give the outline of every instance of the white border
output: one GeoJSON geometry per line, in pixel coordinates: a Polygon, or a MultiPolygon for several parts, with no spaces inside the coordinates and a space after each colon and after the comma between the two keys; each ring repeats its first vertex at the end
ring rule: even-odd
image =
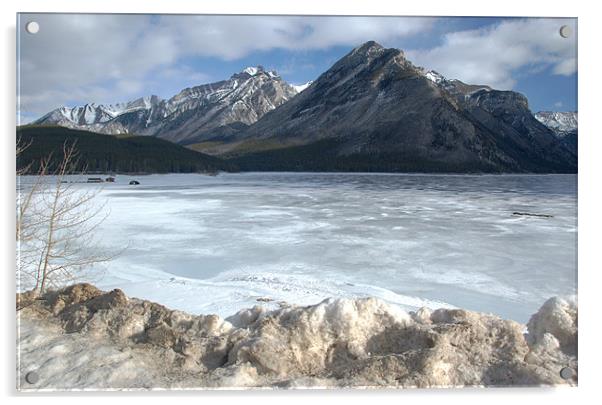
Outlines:
{"type": "Polygon", "coordinates": [[[0,106],[2,117],[2,172],[3,176],[2,211],[2,233],[3,309],[1,381],[4,395],[9,401],[20,400],[28,403],[81,402],[99,404],[108,401],[144,401],[150,404],[162,404],[172,396],[178,401],[205,402],[237,401],[254,404],[325,402],[363,403],[369,401],[392,403],[420,401],[459,404],[503,404],[521,400],[537,402],[546,405],[556,403],[579,403],[597,395],[596,389],[600,384],[600,323],[602,319],[598,312],[602,268],[599,253],[602,242],[599,231],[602,202],[600,198],[602,147],[600,88],[601,75],[599,41],[602,37],[600,15],[595,9],[595,2],[559,1],[555,0],[539,1],[509,0],[491,2],[482,0],[414,1],[349,0],[345,1],[307,0],[292,2],[273,0],[217,0],[205,1],[179,0],[105,0],[101,1],[63,0],[43,1],[15,0],[11,3],[1,1],[3,93],[0,106]],[[389,391],[258,391],[214,392],[91,393],[24,395],[15,392],[15,370],[14,263],[14,223],[15,179],[14,173],[15,87],[15,12],[77,12],[271,14],[438,15],[579,17],[579,130],[579,300],[580,306],[579,355],[579,387],[574,389],[454,389],[389,391]]]}

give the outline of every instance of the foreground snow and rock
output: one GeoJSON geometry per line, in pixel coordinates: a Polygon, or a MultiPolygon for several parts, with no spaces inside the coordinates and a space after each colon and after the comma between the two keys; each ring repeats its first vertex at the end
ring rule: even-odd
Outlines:
{"type": "Polygon", "coordinates": [[[547,301],[528,323],[528,334],[524,334],[525,326],[496,316],[456,309],[420,310],[408,313],[375,299],[328,299],[316,305],[304,307],[286,306],[270,311],[258,306],[243,310],[225,320],[215,315],[193,315],[171,310],[152,302],[127,297],[120,289],[106,293],[89,284],[77,284],[36,299],[26,293],[17,295],[17,311],[19,322],[19,340],[18,385],[20,389],[127,389],[227,387],[332,387],[351,386],[368,387],[383,386],[406,387],[548,385],[577,384],[577,305],[574,299],[553,298],[547,301]],[[575,372],[570,380],[560,378],[560,369],[570,366],[575,372]],[[34,384],[26,383],[25,376],[32,371],[36,372],[40,380],[34,384]]]}

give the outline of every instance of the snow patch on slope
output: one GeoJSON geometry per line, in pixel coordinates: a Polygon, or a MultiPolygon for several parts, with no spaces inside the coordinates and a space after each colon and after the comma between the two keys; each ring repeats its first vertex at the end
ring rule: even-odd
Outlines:
{"type": "Polygon", "coordinates": [[[438,84],[446,80],[444,76],[433,70],[432,70],[425,73],[425,77],[435,83],[438,84]]]}
{"type": "Polygon", "coordinates": [[[259,71],[260,70],[256,67],[245,67],[247,68],[243,69],[243,72],[247,73],[252,76],[256,75],[259,71]]]}
{"type": "Polygon", "coordinates": [[[305,83],[298,85],[292,85],[293,88],[299,93],[303,91],[309,87],[313,82],[314,81],[309,81],[305,83]]]}

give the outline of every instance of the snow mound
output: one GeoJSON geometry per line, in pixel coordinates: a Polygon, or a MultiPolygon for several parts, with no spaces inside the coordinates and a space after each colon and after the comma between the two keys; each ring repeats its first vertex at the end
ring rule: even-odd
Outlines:
{"type": "Polygon", "coordinates": [[[271,311],[259,306],[242,310],[225,320],[215,315],[194,315],[172,310],[152,302],[126,297],[120,289],[106,293],[89,284],[78,284],[37,298],[26,293],[17,296],[17,306],[20,325],[19,341],[20,359],[18,374],[20,389],[145,388],[168,388],[251,387],[266,386],[292,388],[304,387],[379,386],[415,387],[539,385],[577,384],[576,338],[577,308],[575,299],[550,299],[531,319],[527,338],[523,335],[524,325],[490,315],[458,309],[423,309],[409,313],[374,298],[350,299],[328,299],[311,306],[286,306],[271,311]],[[574,378],[567,381],[560,378],[560,370],[568,364],[575,369],[574,378]],[[32,386],[25,382],[24,376],[35,369],[41,380],[32,386]]]}
{"type": "Polygon", "coordinates": [[[257,338],[241,340],[235,344],[229,355],[229,361],[234,364],[247,362],[255,365],[259,370],[274,374],[281,378],[293,375],[298,376],[315,375],[325,371],[340,355],[352,358],[367,358],[371,338],[396,325],[403,327],[412,321],[409,315],[401,310],[396,310],[375,298],[354,300],[344,299],[328,299],[315,306],[305,307],[297,307],[274,311],[259,317],[250,327],[257,338]]]}
{"type": "Polygon", "coordinates": [[[576,297],[571,296],[566,298],[554,297],[547,300],[537,313],[532,316],[528,323],[529,336],[531,344],[537,344],[547,341],[552,337],[556,339],[561,349],[569,354],[573,354],[577,347],[577,328],[578,324],[577,317],[578,311],[576,297]]]}

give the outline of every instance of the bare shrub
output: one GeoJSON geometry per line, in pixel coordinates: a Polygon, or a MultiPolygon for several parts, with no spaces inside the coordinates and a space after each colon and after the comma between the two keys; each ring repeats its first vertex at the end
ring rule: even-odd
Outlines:
{"type": "MultiPolygon", "coordinates": [[[[24,184],[20,180],[17,201],[17,264],[18,280],[33,288],[38,295],[51,287],[58,287],[81,279],[83,273],[99,263],[111,260],[116,255],[103,252],[95,238],[95,231],[108,215],[104,204],[97,204],[97,198],[102,189],[98,187],[82,189],[69,180],[68,176],[75,173],[78,166],[78,156],[75,143],[71,144],[64,143],[61,159],[53,172],[49,173],[50,164],[53,160],[51,155],[41,161],[38,170],[31,183],[24,184]]],[[[17,154],[21,153],[28,145],[17,142],[17,154]]],[[[21,171],[20,176],[27,171],[21,171]]]]}

